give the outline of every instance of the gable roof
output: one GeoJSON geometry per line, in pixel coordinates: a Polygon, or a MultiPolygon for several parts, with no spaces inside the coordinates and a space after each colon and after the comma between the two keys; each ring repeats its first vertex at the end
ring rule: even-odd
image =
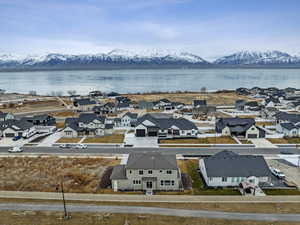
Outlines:
{"type": "Polygon", "coordinates": [[[10,128],[16,131],[22,130],[26,130],[34,126],[33,125],[33,124],[29,122],[22,118],[19,120],[14,119],[10,120],[2,121],[0,123],[0,129],[2,130],[6,130],[4,129],[10,128]]]}
{"type": "Polygon", "coordinates": [[[79,115],[78,122],[87,123],[89,123],[95,120],[98,120],[102,122],[103,124],[105,120],[105,117],[100,117],[93,113],[82,113],[79,115]]]}
{"type": "Polygon", "coordinates": [[[298,126],[297,126],[292,123],[281,123],[280,126],[288,130],[297,129],[298,129],[298,126]]]}
{"type": "Polygon", "coordinates": [[[92,100],[88,98],[84,98],[86,99],[76,99],[75,102],[79,105],[89,105],[96,104],[96,101],[92,100]]]}
{"type": "Polygon", "coordinates": [[[130,153],[128,159],[126,167],[126,169],[151,169],[155,170],[164,169],[177,170],[178,168],[176,159],[176,155],[164,155],[158,152],[149,152],[145,153],[130,153]]]}
{"type": "Polygon", "coordinates": [[[190,130],[194,129],[196,130],[198,129],[196,125],[192,122],[184,118],[172,118],[170,115],[161,113],[157,113],[149,114],[151,113],[147,114],[146,114],[139,118],[138,119],[136,125],[137,127],[139,124],[143,124],[144,126],[148,126],[143,123],[143,122],[147,120],[153,123],[157,127],[164,130],[167,129],[172,128],[170,127],[175,126],[182,130],[190,130]]]}
{"type": "Polygon", "coordinates": [[[233,132],[243,132],[247,130],[253,125],[255,125],[255,120],[252,118],[241,118],[237,117],[233,118],[220,118],[216,123],[216,131],[220,134],[225,127],[229,127],[230,131],[233,132]]]}
{"type": "Polygon", "coordinates": [[[129,112],[125,113],[122,117],[128,116],[129,117],[132,119],[137,119],[138,115],[139,114],[135,113],[134,113],[129,112]]]}
{"type": "Polygon", "coordinates": [[[193,105],[196,106],[206,106],[207,105],[207,101],[205,100],[193,100],[193,105]]]}
{"type": "Polygon", "coordinates": [[[286,112],[279,112],[275,114],[275,118],[278,120],[290,121],[288,122],[295,124],[300,122],[300,114],[290,114],[286,112]]]}
{"type": "Polygon", "coordinates": [[[241,155],[228,151],[224,151],[222,152],[206,158],[204,158],[204,162],[208,178],[209,177],[248,177],[252,176],[261,177],[270,176],[271,173],[267,164],[263,156],[245,155],[241,155]]]}

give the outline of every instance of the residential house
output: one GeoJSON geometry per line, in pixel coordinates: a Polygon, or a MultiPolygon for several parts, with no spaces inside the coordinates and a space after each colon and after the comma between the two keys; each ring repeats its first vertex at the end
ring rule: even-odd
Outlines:
{"type": "Polygon", "coordinates": [[[265,136],[265,131],[259,127],[255,125],[255,120],[251,118],[242,118],[237,117],[233,118],[221,118],[217,120],[216,125],[216,132],[221,134],[224,136],[241,136],[247,139],[250,138],[264,138],[265,136]]]}
{"type": "Polygon", "coordinates": [[[155,137],[164,138],[197,137],[198,129],[194,123],[184,118],[174,118],[168,114],[156,113],[146,114],[138,118],[135,129],[135,133],[136,137],[155,136],[155,137]]]}
{"type": "Polygon", "coordinates": [[[0,124],[0,132],[1,136],[6,137],[14,137],[18,136],[22,137],[27,138],[35,134],[36,133],[35,126],[31,123],[23,119],[19,120],[13,119],[9,119],[11,120],[1,121],[0,124]]]}
{"type": "Polygon", "coordinates": [[[74,105],[78,111],[83,112],[85,112],[92,111],[92,110],[97,104],[95,100],[91,100],[90,98],[84,98],[82,99],[78,99],[74,100],[74,105]]]}
{"type": "Polygon", "coordinates": [[[112,173],[110,177],[112,185],[112,189],[115,191],[145,191],[149,192],[156,191],[169,191],[182,190],[181,173],[176,160],[176,155],[168,154],[163,154],[156,152],[150,152],[146,153],[130,153],[126,165],[119,165],[114,167],[112,173]]]}
{"type": "Polygon", "coordinates": [[[138,106],[139,110],[140,109],[150,110],[153,109],[154,105],[154,103],[153,102],[149,102],[142,100],[143,101],[139,101],[138,106]]]}
{"type": "Polygon", "coordinates": [[[264,99],[262,103],[264,103],[262,104],[266,106],[264,107],[272,107],[280,105],[280,100],[277,98],[271,96],[267,97],[266,99],[264,99]]]}
{"type": "Polygon", "coordinates": [[[120,102],[116,104],[116,110],[119,111],[130,110],[132,108],[130,104],[127,102],[120,102]]]}
{"type": "Polygon", "coordinates": [[[244,111],[245,107],[245,105],[246,101],[242,99],[238,99],[237,101],[236,99],[235,105],[235,109],[239,111],[244,111]]]}
{"type": "Polygon", "coordinates": [[[192,105],[193,108],[204,107],[202,106],[207,106],[207,101],[205,100],[193,100],[192,105]]]}
{"type": "Polygon", "coordinates": [[[275,115],[276,127],[277,132],[282,133],[285,135],[283,136],[292,137],[300,137],[300,114],[291,114],[284,112],[279,112],[275,115]]]}
{"type": "Polygon", "coordinates": [[[11,113],[6,113],[0,112],[0,121],[5,121],[15,119],[14,115],[11,113]]]}
{"type": "Polygon", "coordinates": [[[96,114],[92,113],[79,114],[81,115],[77,118],[67,118],[65,121],[65,127],[63,131],[63,136],[72,138],[72,137],[93,136],[103,136],[105,133],[105,117],[101,116],[97,116],[96,114]]]}
{"type": "Polygon", "coordinates": [[[33,124],[37,132],[38,133],[42,133],[53,132],[56,128],[56,120],[55,118],[51,116],[46,114],[41,114],[43,115],[36,115],[29,117],[23,117],[24,120],[33,124]]]}
{"type": "Polygon", "coordinates": [[[208,120],[211,119],[216,116],[216,107],[214,106],[199,106],[197,107],[192,109],[193,120],[194,119],[208,120]]]}
{"type": "Polygon", "coordinates": [[[112,114],[116,112],[116,107],[115,103],[111,102],[107,102],[107,103],[93,107],[93,109],[91,109],[95,112],[94,113],[102,115],[112,114]]]}
{"type": "Polygon", "coordinates": [[[261,184],[270,183],[271,179],[271,173],[269,168],[263,156],[249,155],[240,155],[231,151],[222,151],[212,156],[203,158],[199,160],[199,168],[207,186],[210,187],[239,187],[242,182],[247,180],[250,182],[261,184]]]}
{"type": "Polygon", "coordinates": [[[124,114],[121,119],[121,126],[124,127],[134,127],[137,121],[138,115],[139,114],[135,113],[128,112],[124,114]]]}

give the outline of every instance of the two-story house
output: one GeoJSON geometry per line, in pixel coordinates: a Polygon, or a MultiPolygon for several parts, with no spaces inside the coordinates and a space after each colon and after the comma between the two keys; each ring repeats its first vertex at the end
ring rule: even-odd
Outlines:
{"type": "Polygon", "coordinates": [[[128,112],[124,114],[121,118],[121,126],[124,127],[130,127],[134,126],[137,121],[138,114],[136,113],[134,113],[128,112]]]}
{"type": "Polygon", "coordinates": [[[105,117],[99,116],[93,113],[83,113],[85,114],[80,114],[79,118],[67,118],[65,121],[65,127],[63,131],[63,136],[66,137],[70,137],[93,136],[103,136],[105,133],[105,117]]]}
{"type": "Polygon", "coordinates": [[[74,105],[78,111],[83,112],[85,112],[92,111],[93,107],[95,107],[97,104],[95,100],[92,100],[88,98],[84,98],[82,99],[78,99],[74,100],[74,105]]]}
{"type": "Polygon", "coordinates": [[[110,177],[112,185],[112,189],[115,191],[120,191],[118,190],[127,191],[173,191],[182,189],[181,177],[181,173],[177,163],[175,155],[169,155],[163,154],[156,152],[149,152],[147,153],[130,153],[127,161],[126,165],[119,165],[114,167],[112,173],[110,177]]]}

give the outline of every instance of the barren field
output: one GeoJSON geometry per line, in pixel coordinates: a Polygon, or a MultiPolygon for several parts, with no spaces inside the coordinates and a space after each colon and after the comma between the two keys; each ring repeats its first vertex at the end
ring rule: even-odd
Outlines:
{"type": "Polygon", "coordinates": [[[23,158],[19,157],[13,158],[8,157],[6,158],[0,158],[0,175],[1,179],[0,186],[0,190],[21,191],[45,191],[54,192],[63,178],[64,184],[64,188],[66,192],[70,192],[91,193],[96,192],[97,186],[106,168],[113,165],[119,164],[119,160],[115,160],[96,158],[71,158],[43,157],[33,158],[27,157],[23,158]]]}
{"type": "Polygon", "coordinates": [[[142,100],[149,101],[155,101],[164,98],[166,98],[172,101],[181,102],[187,104],[191,104],[193,100],[198,99],[206,99],[208,104],[211,105],[234,105],[236,100],[241,99],[250,100],[254,100],[250,98],[249,97],[237,95],[236,93],[232,92],[230,93],[177,93],[155,94],[143,94],[139,95],[135,94],[131,95],[123,95],[128,97],[132,100],[136,102],[138,102],[142,100]]]}
{"type": "Polygon", "coordinates": [[[124,139],[124,134],[116,134],[118,133],[110,135],[99,137],[88,137],[82,142],[85,143],[123,143],[124,139]]]}
{"type": "Polygon", "coordinates": [[[160,140],[160,143],[163,144],[237,144],[235,140],[230,137],[215,137],[217,138],[211,137],[207,137],[207,138],[183,139],[172,139],[160,140]]]}
{"type": "Polygon", "coordinates": [[[36,224],[49,225],[170,225],[168,224],[177,225],[242,225],[299,225],[299,223],[293,222],[269,222],[247,221],[216,219],[196,218],[164,216],[152,215],[130,214],[121,214],[99,213],[71,213],[72,218],[69,220],[62,220],[63,214],[62,212],[52,212],[48,211],[44,212],[24,211],[15,212],[9,211],[0,212],[1,220],[0,225],[32,225],[36,224]]]}

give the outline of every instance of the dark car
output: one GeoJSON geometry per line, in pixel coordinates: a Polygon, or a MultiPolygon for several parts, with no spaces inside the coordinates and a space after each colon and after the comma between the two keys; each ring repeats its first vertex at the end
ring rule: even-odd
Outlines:
{"type": "Polygon", "coordinates": [[[16,141],[22,138],[21,136],[16,136],[11,140],[16,141]]]}

